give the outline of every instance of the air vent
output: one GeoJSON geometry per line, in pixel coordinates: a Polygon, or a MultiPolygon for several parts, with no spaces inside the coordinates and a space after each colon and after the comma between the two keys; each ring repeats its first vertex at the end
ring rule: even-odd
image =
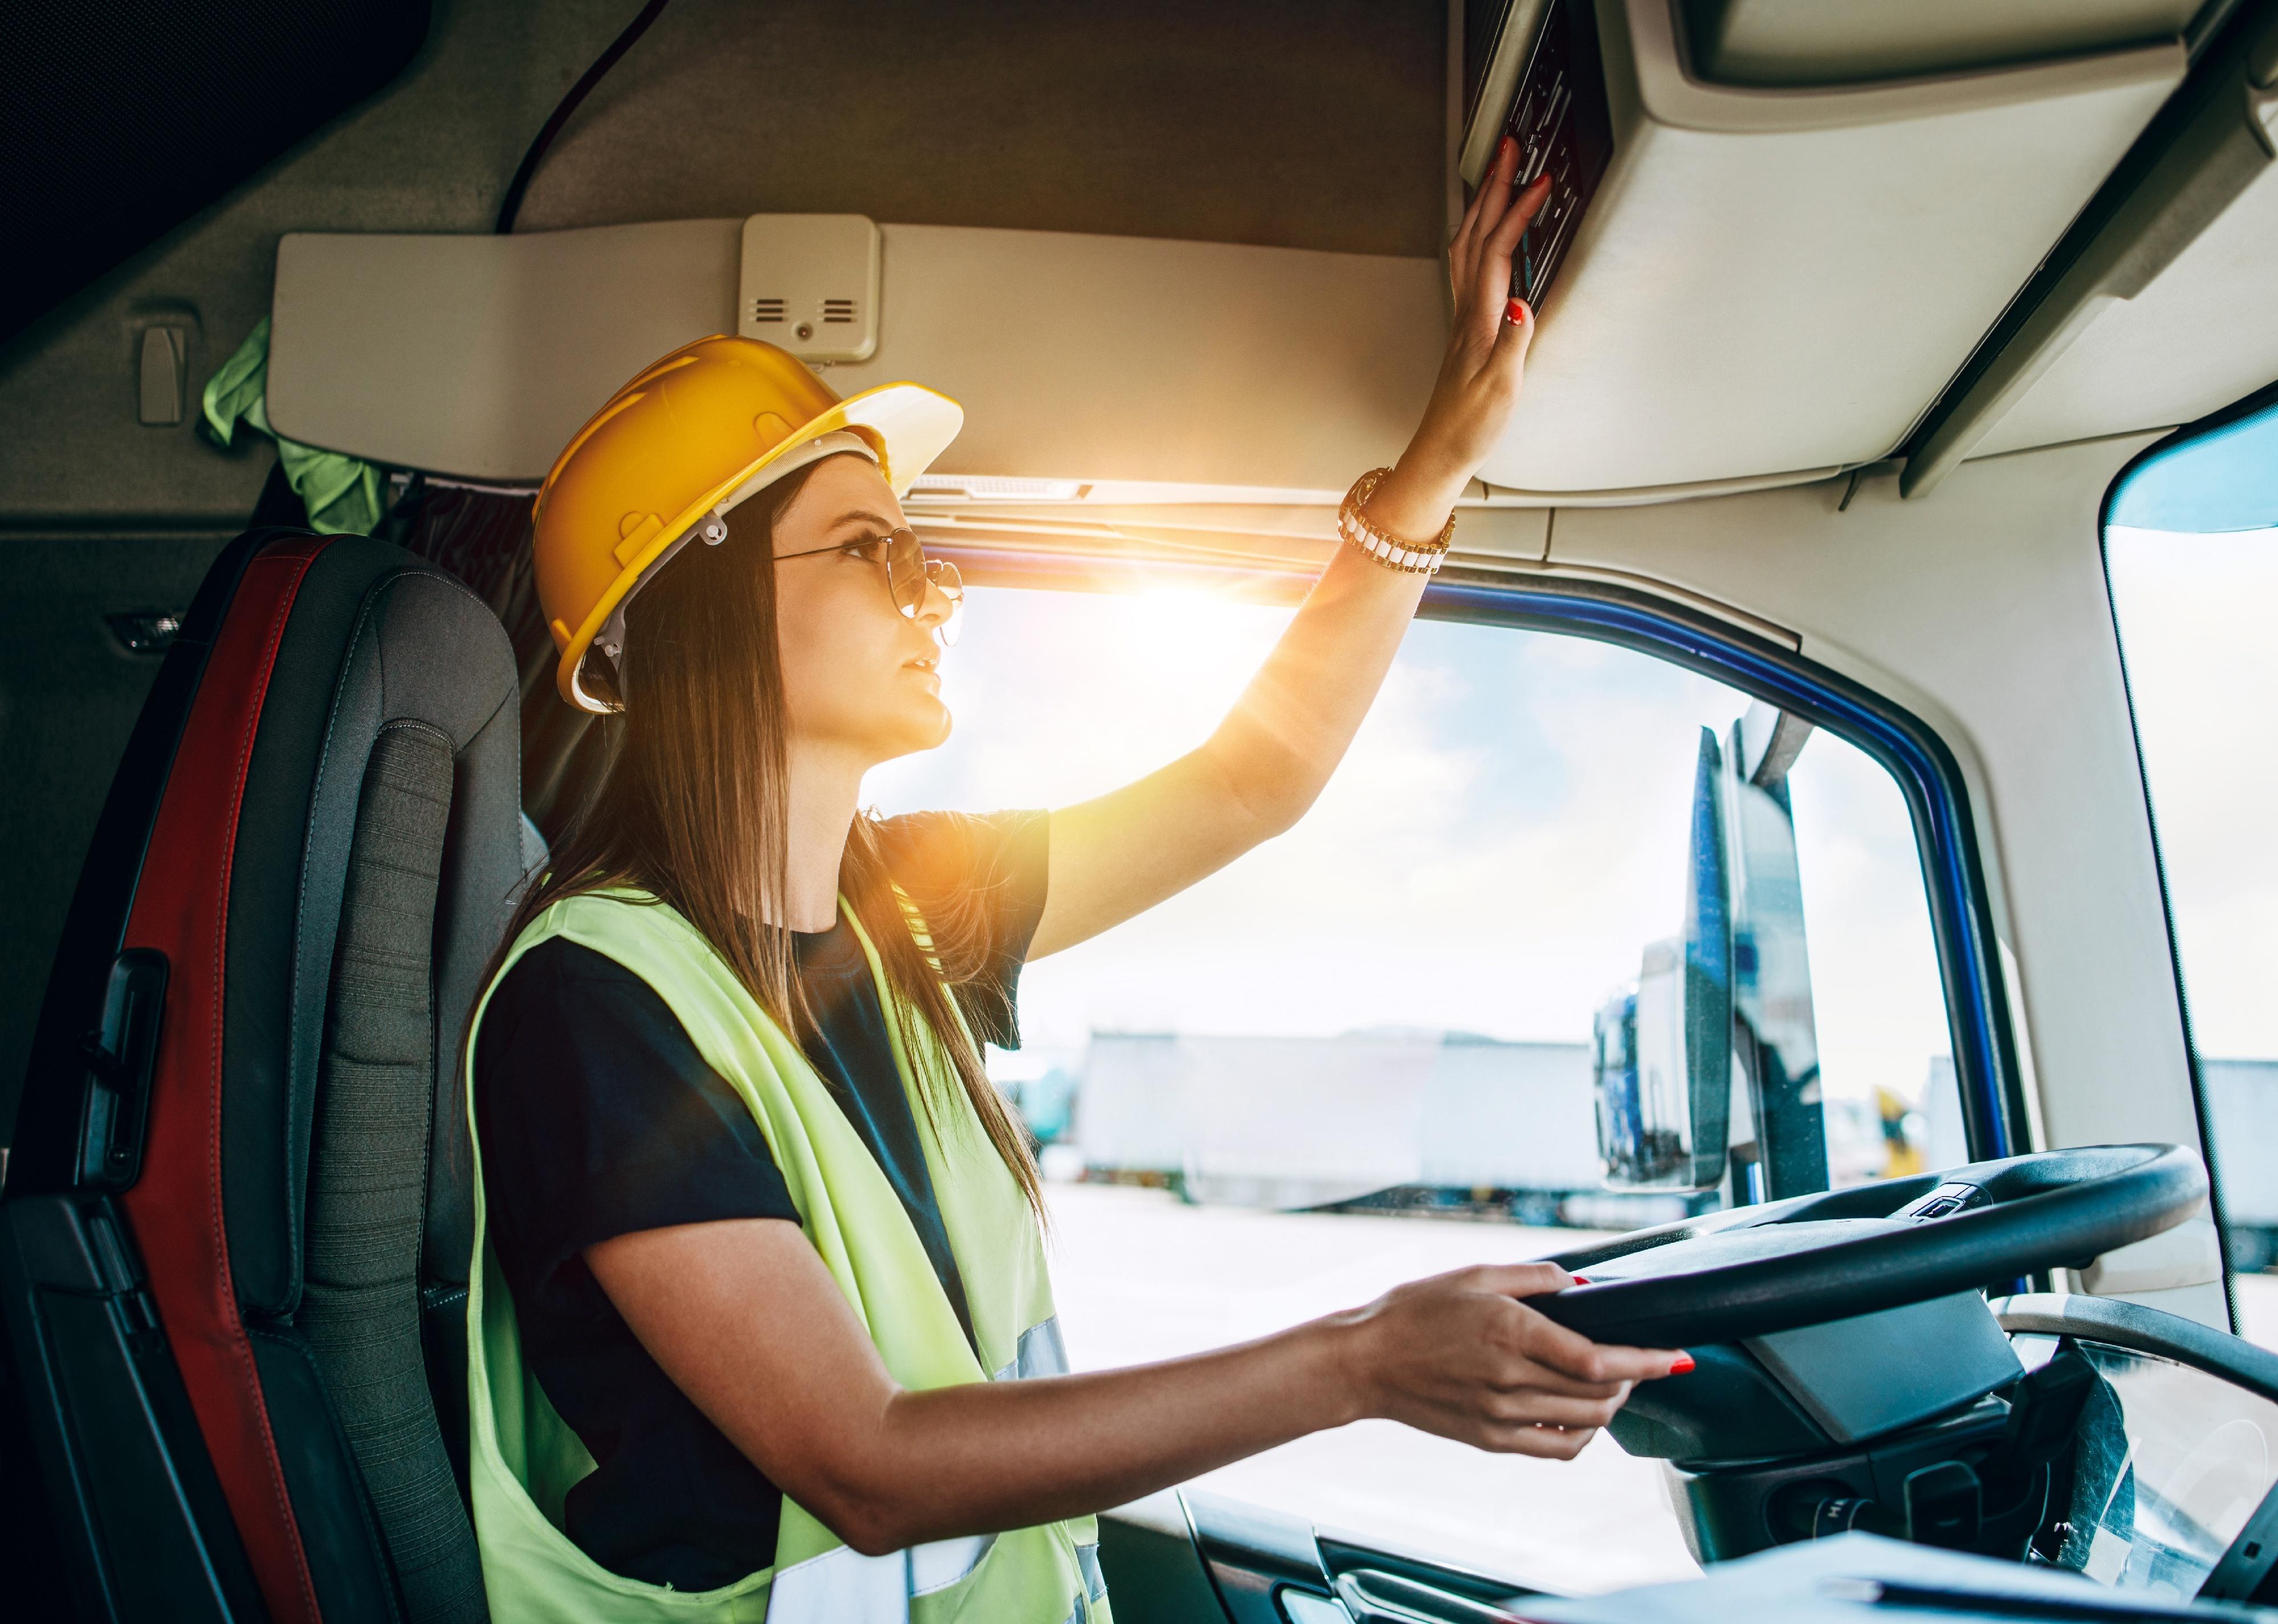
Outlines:
{"type": "Polygon", "coordinates": [[[1090,484],[1071,480],[977,475],[922,475],[914,482],[909,496],[920,500],[1036,501],[1064,501],[1082,499],[1091,489],[1090,484]]]}
{"type": "Polygon", "coordinates": [[[880,229],[860,215],[758,215],[744,221],[739,282],[739,331],[781,347],[812,366],[868,361],[876,352],[881,307],[880,229]]]}

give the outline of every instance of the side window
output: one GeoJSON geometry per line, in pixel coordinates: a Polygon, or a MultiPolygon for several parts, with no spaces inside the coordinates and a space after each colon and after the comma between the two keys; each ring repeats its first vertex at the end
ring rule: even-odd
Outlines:
{"type": "MultiPolygon", "coordinates": [[[[1412,627],[1379,703],[1321,803],[1293,830],[1136,921],[1026,970],[1019,994],[1025,1047],[990,1059],[1040,1142],[1056,1229],[1055,1282],[1072,1357],[1083,1369],[1136,1362],[1217,1346],[1362,1302],[1400,1281],[1479,1262],[1518,1261],[1709,1207],[1919,1171],[1965,1160],[1940,975],[1911,820],[1895,781],[1859,749],[1714,682],[1644,654],[1570,637],[1428,621],[1412,627]]],[[[973,629],[944,668],[958,732],[944,750],[881,770],[868,788],[882,810],[1063,804],[1119,786],[1204,739],[1287,622],[1289,612],[1173,591],[1119,595],[980,588],[967,601],[973,629]]],[[[1210,1475],[1203,1486],[1554,1590],[1601,1590],[1693,1571],[1655,1468],[1601,1437],[1571,1466],[1489,1454],[1384,1422],[1313,1437],[1210,1475]]]]}
{"type": "Polygon", "coordinates": [[[2278,804],[2278,754],[2268,747],[2278,707],[2278,651],[2268,625],[2278,594],[2278,406],[2184,444],[2137,468],[2113,498],[2106,541],[2107,568],[2167,896],[2185,1009],[2199,1070],[2206,1127],[2221,1200],[2240,1330],[2253,1341],[2278,1345],[2278,851],[2270,836],[2270,809],[2278,804]]]}

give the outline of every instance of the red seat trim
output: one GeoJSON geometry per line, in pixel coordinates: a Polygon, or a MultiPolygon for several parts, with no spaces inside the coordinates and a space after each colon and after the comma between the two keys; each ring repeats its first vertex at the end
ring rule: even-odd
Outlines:
{"type": "Polygon", "coordinates": [[[322,1624],[310,1566],[288,1495],[253,1355],[235,1298],[225,1225],[221,1162],[225,965],[232,860],[248,770],[278,649],[302,582],[326,540],[300,537],[270,545],[247,565],[209,657],[166,782],[127,926],[126,945],[161,949],[171,965],[141,1178],[122,1199],[147,1265],[153,1298],[251,1566],[275,1624],[322,1624]]]}

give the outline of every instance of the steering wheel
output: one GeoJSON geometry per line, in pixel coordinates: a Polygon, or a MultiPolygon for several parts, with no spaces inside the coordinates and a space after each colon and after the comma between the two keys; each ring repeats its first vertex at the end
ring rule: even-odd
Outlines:
{"type": "Polygon", "coordinates": [[[1548,1317],[1598,1341],[1663,1348],[1724,1343],[1895,1308],[2006,1282],[2048,1267],[2083,1267],[2104,1253],[2167,1230],[2198,1210],[2209,1188],[2199,1157],[2174,1145],[2138,1144],[2060,1149],[1968,1164],[1945,1172],[1883,1181],[1640,1231],[1551,1260],[1588,1281],[1528,1304],[1548,1317]]]}

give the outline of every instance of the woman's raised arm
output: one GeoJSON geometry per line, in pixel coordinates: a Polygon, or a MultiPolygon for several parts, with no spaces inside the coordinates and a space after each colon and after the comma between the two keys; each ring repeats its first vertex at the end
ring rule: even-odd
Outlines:
{"type": "MultiPolygon", "coordinates": [[[[1128,787],[1052,813],[1048,896],[1029,952],[1042,957],[1100,933],[1191,885],[1294,823],[1311,806],[1340,761],[1375,697],[1421,597],[1426,576],[1387,569],[1348,545],[1340,548],[1270,655],[1219,729],[1198,749],[1128,787]]],[[[1416,435],[1364,510],[1372,524],[1395,538],[1426,542],[1442,529],[1456,499],[1501,436],[1517,396],[1534,321],[1523,301],[1509,298],[1514,246],[1548,192],[1544,179],[1513,195],[1517,152],[1508,138],[1465,214],[1449,249],[1456,315],[1449,350],[1416,435]]]]}

